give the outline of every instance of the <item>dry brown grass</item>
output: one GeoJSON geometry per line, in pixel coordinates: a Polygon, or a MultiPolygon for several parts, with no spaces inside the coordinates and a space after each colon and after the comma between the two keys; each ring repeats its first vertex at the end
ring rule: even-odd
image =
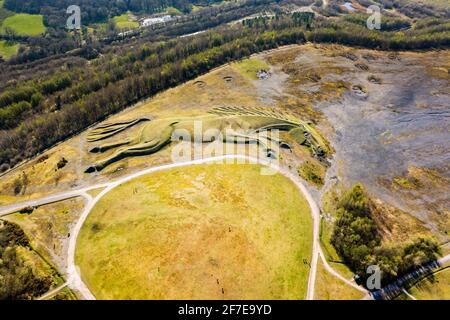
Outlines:
{"type": "Polygon", "coordinates": [[[227,164],[194,166],[161,172],[139,178],[113,190],[100,201],[88,218],[80,234],[77,247],[76,260],[81,269],[83,279],[97,298],[105,299],[304,299],[310,269],[302,260],[310,261],[312,241],[312,223],[308,205],[295,186],[283,176],[260,176],[260,166],[227,164]]]}
{"type": "Polygon", "coordinates": [[[80,215],[84,206],[84,200],[80,198],[75,198],[51,204],[42,206],[36,209],[31,214],[25,214],[17,213],[4,217],[5,220],[12,221],[20,226],[31,240],[33,248],[47,259],[53,262],[57,267],[62,268],[65,266],[65,262],[67,251],[67,243],[69,236],[71,226],[76,222],[80,215]]]}
{"type": "Polygon", "coordinates": [[[363,298],[365,294],[348,285],[328,272],[323,265],[323,262],[320,260],[318,264],[317,275],[315,286],[315,290],[314,299],[319,300],[358,300],[363,298]]]}

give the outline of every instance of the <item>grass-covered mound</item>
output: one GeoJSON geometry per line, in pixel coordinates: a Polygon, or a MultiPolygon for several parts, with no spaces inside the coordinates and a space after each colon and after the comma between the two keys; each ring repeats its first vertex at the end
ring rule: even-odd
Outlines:
{"type": "Polygon", "coordinates": [[[260,174],[261,166],[231,164],[217,165],[210,164],[173,169],[141,177],[116,188],[104,196],[89,215],[79,235],[76,253],[76,264],[80,266],[82,279],[98,299],[303,299],[306,294],[309,271],[312,243],[312,220],[308,204],[294,184],[280,174],[265,176],[260,174]]]}
{"type": "Polygon", "coordinates": [[[43,16],[39,15],[20,13],[6,18],[3,23],[0,29],[0,33],[4,33],[6,28],[10,28],[15,31],[18,35],[27,36],[36,36],[41,34],[45,32],[46,28],[43,22],[43,16]]]}

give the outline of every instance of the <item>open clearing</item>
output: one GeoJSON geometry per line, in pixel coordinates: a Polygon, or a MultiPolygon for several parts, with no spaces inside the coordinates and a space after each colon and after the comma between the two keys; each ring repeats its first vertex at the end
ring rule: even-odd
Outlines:
{"type": "Polygon", "coordinates": [[[1,42],[0,40],[0,57],[1,57],[6,60],[10,58],[12,56],[16,54],[19,46],[17,43],[10,44],[6,41],[2,40],[1,42]]]}
{"type": "Polygon", "coordinates": [[[258,79],[257,74],[258,70],[263,70],[268,71],[270,66],[260,59],[256,58],[248,58],[246,59],[243,59],[243,60],[232,64],[236,69],[239,72],[243,75],[251,79],[256,80],[258,79]]]}
{"type": "Polygon", "coordinates": [[[5,28],[9,27],[16,31],[20,35],[26,35],[33,36],[38,35],[44,33],[46,29],[43,23],[43,16],[39,15],[20,13],[6,18],[3,22],[0,32],[3,33],[5,28]]]}
{"type": "Polygon", "coordinates": [[[75,198],[38,207],[28,214],[24,213],[17,213],[6,216],[4,219],[15,223],[21,227],[31,240],[32,247],[42,256],[53,263],[60,270],[64,270],[66,266],[67,243],[69,238],[71,227],[77,220],[84,206],[84,200],[80,198],[75,198]]]}
{"type": "Polygon", "coordinates": [[[319,261],[318,265],[314,299],[317,300],[358,300],[363,298],[365,294],[348,285],[344,282],[333,275],[327,271],[323,265],[323,261],[319,261]]]}
{"type": "Polygon", "coordinates": [[[409,293],[419,300],[450,300],[450,267],[446,268],[422,280],[412,288],[408,289],[409,293]]]}
{"type": "Polygon", "coordinates": [[[260,174],[261,165],[210,164],[173,169],[144,176],[119,186],[108,193],[98,202],[87,219],[79,235],[76,254],[76,264],[80,267],[83,280],[98,299],[305,299],[310,266],[303,261],[310,262],[312,246],[312,219],[308,204],[295,185],[282,175],[265,176],[260,174]]]}
{"type": "Polygon", "coordinates": [[[132,29],[137,28],[139,27],[139,23],[133,19],[131,14],[129,13],[125,13],[121,15],[113,18],[112,17],[113,20],[116,24],[119,29],[132,29]]]}

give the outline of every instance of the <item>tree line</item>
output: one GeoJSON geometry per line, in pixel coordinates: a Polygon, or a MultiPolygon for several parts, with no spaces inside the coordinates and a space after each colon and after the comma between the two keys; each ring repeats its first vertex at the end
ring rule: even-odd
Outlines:
{"type": "Polygon", "coordinates": [[[420,237],[409,243],[390,246],[383,244],[378,228],[373,218],[375,212],[373,204],[365,192],[362,184],[358,184],[344,193],[337,207],[337,218],[335,222],[331,242],[346,264],[360,279],[365,280],[371,275],[367,273],[368,266],[375,265],[381,268],[382,274],[381,282],[383,286],[392,282],[397,278],[408,273],[421,266],[433,261],[437,260],[440,250],[439,246],[435,240],[427,238],[420,237]]]}
{"type": "Polygon", "coordinates": [[[0,300],[30,300],[40,296],[47,292],[54,283],[52,274],[39,270],[35,264],[24,256],[23,252],[31,250],[30,242],[28,238],[19,226],[11,222],[0,220],[0,300]]]}
{"type": "Polygon", "coordinates": [[[290,15],[281,15],[267,20],[263,28],[260,22],[256,23],[219,27],[204,33],[186,38],[148,42],[146,37],[138,38],[120,45],[113,44],[105,48],[102,55],[88,64],[72,66],[65,74],[47,76],[16,83],[7,89],[0,97],[0,121],[3,125],[0,135],[0,158],[1,170],[6,170],[25,159],[33,156],[58,142],[115,113],[142,99],[196,77],[224,63],[242,58],[254,53],[288,44],[302,43],[306,41],[338,43],[380,49],[414,49],[448,47],[450,43],[449,27],[444,24],[424,24],[422,28],[408,30],[413,36],[403,33],[371,31],[356,23],[346,22],[340,23],[317,18],[312,23],[311,29],[306,28],[304,20],[290,15]],[[20,115],[18,121],[13,120],[16,115],[20,115]]]}

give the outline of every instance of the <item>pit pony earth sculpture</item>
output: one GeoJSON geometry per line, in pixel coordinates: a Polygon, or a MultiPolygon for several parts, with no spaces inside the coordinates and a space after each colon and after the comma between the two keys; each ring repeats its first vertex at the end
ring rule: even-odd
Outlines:
{"type": "Polygon", "coordinates": [[[102,153],[111,149],[121,147],[112,155],[101,160],[87,168],[85,172],[89,173],[102,170],[107,166],[126,157],[147,155],[155,153],[172,142],[181,140],[177,137],[177,132],[187,133],[192,138],[191,142],[211,143],[219,136],[224,143],[247,144],[257,144],[265,148],[269,157],[273,155],[273,151],[266,146],[270,143],[276,143],[282,148],[291,148],[286,142],[260,133],[273,130],[288,131],[297,143],[309,147],[313,155],[323,161],[329,152],[329,148],[320,135],[311,125],[291,115],[270,109],[231,107],[219,107],[213,109],[210,113],[204,116],[180,118],[164,118],[160,119],[142,118],[122,122],[118,122],[101,125],[90,131],[87,138],[88,142],[97,142],[111,137],[142,122],[146,122],[135,137],[92,147],[89,152],[96,153],[102,153]],[[200,136],[195,134],[196,126],[200,123],[203,132],[200,136]]]}

